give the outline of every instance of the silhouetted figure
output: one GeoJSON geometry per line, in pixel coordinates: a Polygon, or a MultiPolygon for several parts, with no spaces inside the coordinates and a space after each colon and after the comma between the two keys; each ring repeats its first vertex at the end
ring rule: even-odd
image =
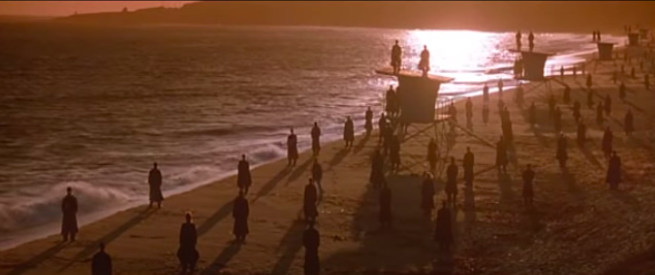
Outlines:
{"type": "Polygon", "coordinates": [[[442,207],[438,210],[437,214],[435,230],[435,239],[438,243],[442,252],[449,252],[454,241],[453,237],[452,226],[452,218],[451,211],[447,207],[447,201],[442,201],[442,207]]]}
{"type": "Polygon", "coordinates": [[[503,172],[506,172],[506,167],[508,163],[508,159],[507,152],[506,144],[502,136],[501,136],[496,146],[496,165],[500,171],[502,169],[503,172]]]}
{"type": "Polygon", "coordinates": [[[78,203],[76,197],[72,195],[72,188],[68,187],[67,190],[67,194],[62,201],[61,208],[63,216],[62,220],[61,233],[64,241],[68,241],[70,236],[70,241],[75,241],[75,237],[78,232],[78,228],[76,215],[78,210],[78,203]]]}
{"type": "Polygon", "coordinates": [[[424,47],[421,53],[420,54],[420,60],[418,65],[418,69],[422,71],[423,75],[423,76],[427,76],[427,73],[430,69],[430,53],[428,50],[426,45],[424,45],[424,47]]]}
{"type": "Polygon", "coordinates": [[[528,39],[529,45],[529,49],[532,53],[534,46],[534,35],[532,31],[529,34],[528,39]]]}
{"type": "Polygon", "coordinates": [[[482,113],[483,123],[486,125],[488,123],[489,115],[489,108],[487,104],[485,104],[484,106],[483,104],[482,113]]]}
{"type": "Polygon", "coordinates": [[[621,100],[624,101],[625,101],[626,97],[626,88],[624,83],[622,81],[619,87],[619,95],[621,100]]]}
{"type": "Polygon", "coordinates": [[[609,158],[612,151],[613,143],[613,134],[609,126],[605,129],[602,140],[602,149],[606,158],[609,158]]]}
{"type": "Polygon", "coordinates": [[[385,110],[389,117],[394,117],[397,115],[398,109],[398,100],[397,93],[394,89],[392,85],[390,85],[389,88],[386,93],[386,101],[385,110]]]}
{"type": "Polygon", "coordinates": [[[569,86],[568,85],[564,87],[563,94],[563,101],[565,104],[569,104],[570,100],[570,94],[571,90],[569,86]]]}
{"type": "Polygon", "coordinates": [[[92,256],[91,271],[92,275],[112,275],[113,271],[112,260],[110,255],[105,252],[105,245],[102,241],[99,245],[99,251],[92,256]]]}
{"type": "Polygon", "coordinates": [[[314,156],[317,156],[320,152],[320,141],[321,131],[316,121],[314,124],[311,131],[312,145],[312,149],[314,156]]]}
{"type": "Polygon", "coordinates": [[[606,181],[609,185],[611,190],[615,190],[619,187],[618,186],[622,179],[621,170],[621,161],[619,157],[617,156],[616,151],[613,151],[610,158],[608,168],[607,174],[606,181]]]}
{"type": "Polygon", "coordinates": [[[563,78],[564,76],[564,68],[562,65],[560,68],[560,77],[563,78]]]}
{"type": "Polygon", "coordinates": [[[252,180],[249,163],[246,159],[245,155],[242,155],[242,159],[239,161],[238,166],[237,184],[240,191],[241,192],[245,192],[243,193],[247,194],[249,189],[252,183],[252,180]]]}
{"type": "Polygon", "coordinates": [[[445,193],[446,191],[448,201],[454,203],[456,202],[457,192],[458,194],[457,185],[458,166],[455,163],[455,158],[451,156],[451,162],[447,169],[447,180],[445,188],[445,193]]]}
{"type": "Polygon", "coordinates": [[[391,226],[392,221],[391,196],[391,191],[388,185],[384,179],[382,190],[380,191],[379,204],[380,209],[379,218],[381,228],[385,228],[391,226]]]}
{"type": "Polygon", "coordinates": [[[581,116],[581,105],[579,101],[577,99],[574,103],[573,108],[572,107],[574,119],[576,123],[580,120],[581,116]]]}
{"type": "Polygon", "coordinates": [[[560,168],[565,168],[566,166],[566,162],[568,158],[567,149],[567,141],[565,136],[562,132],[558,138],[557,147],[556,158],[557,158],[559,162],[560,168]]]}
{"type": "Polygon", "coordinates": [[[467,97],[467,100],[465,105],[466,113],[466,118],[469,123],[472,119],[473,114],[472,107],[473,109],[473,104],[471,98],[469,97],[467,97]]]}
{"type": "Polygon", "coordinates": [[[320,271],[320,264],[318,252],[318,249],[320,245],[320,235],[318,231],[314,228],[314,221],[310,221],[307,228],[303,234],[303,245],[305,249],[304,270],[304,275],[318,275],[320,271]]]}
{"type": "Polygon", "coordinates": [[[577,76],[577,66],[574,65],[572,68],[572,74],[574,77],[575,79],[577,76]]]}
{"type": "Polygon", "coordinates": [[[434,209],[434,205],[435,185],[433,177],[431,173],[426,172],[423,176],[423,180],[421,192],[421,206],[423,213],[425,217],[430,217],[433,209],[434,209]]]}
{"type": "Polygon", "coordinates": [[[599,43],[601,40],[601,33],[599,30],[596,32],[597,40],[599,43]]]}
{"type": "Polygon", "coordinates": [[[432,138],[429,143],[428,145],[427,152],[427,159],[429,163],[431,171],[433,171],[436,169],[436,165],[438,158],[437,154],[437,150],[438,150],[436,142],[434,138],[432,138]]]}
{"type": "Polygon", "coordinates": [[[393,136],[389,139],[391,139],[390,144],[390,158],[391,170],[396,172],[399,168],[401,163],[400,156],[400,142],[398,137],[397,136],[393,136]]]}
{"type": "Polygon", "coordinates": [[[624,129],[627,136],[632,136],[632,134],[634,130],[634,119],[631,110],[628,110],[628,111],[625,116],[624,121],[624,129]]]}
{"type": "Polygon", "coordinates": [[[395,43],[392,48],[391,53],[391,65],[393,69],[393,74],[397,74],[399,73],[402,62],[402,50],[399,44],[398,40],[396,40],[395,43]]]}
{"type": "Polygon", "coordinates": [[[513,135],[512,124],[509,111],[507,107],[504,107],[501,118],[501,125],[505,141],[511,143],[513,140],[513,135]]]}
{"type": "Polygon", "coordinates": [[[587,89],[591,89],[592,85],[593,85],[592,78],[591,74],[587,74],[586,83],[586,85],[587,89]]]}
{"type": "Polygon", "coordinates": [[[499,79],[497,83],[498,91],[498,95],[500,100],[502,100],[502,94],[504,86],[504,84],[502,79],[503,78],[499,79]]]}
{"type": "Polygon", "coordinates": [[[243,192],[239,192],[239,194],[234,201],[232,214],[234,219],[233,229],[233,233],[237,241],[244,242],[249,231],[248,221],[249,211],[249,203],[245,197],[243,192]]]}
{"type": "Polygon", "coordinates": [[[517,50],[521,50],[522,45],[521,41],[522,35],[520,31],[517,31],[516,36],[515,34],[516,40],[516,44],[517,50]]]}
{"type": "Polygon", "coordinates": [[[531,168],[531,164],[528,164],[522,175],[523,181],[523,194],[524,204],[527,206],[532,206],[533,204],[533,198],[534,194],[533,185],[533,181],[535,177],[535,173],[531,168]]]}
{"type": "Polygon", "coordinates": [[[601,127],[604,121],[604,113],[603,115],[604,110],[602,104],[602,102],[599,102],[596,109],[596,120],[598,125],[601,127]]]}
{"type": "Polygon", "coordinates": [[[389,155],[390,151],[391,152],[393,140],[394,138],[394,129],[391,127],[386,127],[385,129],[385,133],[383,139],[383,151],[385,156],[389,155]]]}
{"type": "Polygon", "coordinates": [[[196,248],[197,240],[197,232],[195,224],[192,222],[192,218],[190,212],[185,215],[186,222],[181,225],[179,236],[179,247],[177,251],[177,256],[181,266],[182,272],[183,273],[189,272],[190,273],[195,270],[196,264],[199,258],[199,254],[196,248]]]}
{"type": "Polygon", "coordinates": [[[152,169],[150,170],[148,179],[149,189],[149,209],[155,201],[160,209],[161,208],[161,204],[164,199],[161,189],[162,183],[162,175],[160,171],[157,166],[157,163],[155,162],[152,169]]]}
{"type": "Polygon", "coordinates": [[[349,148],[353,146],[355,136],[354,133],[354,124],[350,116],[348,116],[344,124],[344,139],[346,146],[346,148],[349,148]]]}
{"type": "Polygon", "coordinates": [[[593,92],[592,90],[588,90],[587,93],[587,104],[589,108],[593,108],[594,104],[593,96],[593,92]]]}
{"type": "Polygon", "coordinates": [[[556,104],[555,96],[552,94],[550,94],[548,102],[549,112],[549,116],[552,118],[554,116],[554,112],[556,104]]]}
{"type": "Polygon", "coordinates": [[[474,178],[473,166],[474,168],[474,154],[470,151],[470,147],[467,147],[466,152],[464,155],[463,162],[464,179],[466,184],[470,186],[473,182],[474,178]]]}
{"type": "Polygon", "coordinates": [[[612,104],[611,97],[608,95],[606,95],[605,100],[603,105],[605,112],[606,115],[609,116],[610,116],[611,112],[611,108],[612,104]]]}
{"type": "Polygon", "coordinates": [[[382,155],[379,150],[375,150],[371,160],[371,171],[369,180],[372,185],[376,188],[377,188],[381,187],[384,180],[384,174],[383,170],[384,164],[384,159],[382,155]]]}
{"type": "Polygon", "coordinates": [[[323,174],[323,170],[321,165],[316,158],[314,161],[312,167],[312,177],[317,185],[318,185],[319,190],[322,190],[322,183],[321,185],[323,174]]]}
{"type": "Polygon", "coordinates": [[[562,115],[559,106],[555,108],[554,115],[553,123],[555,131],[556,132],[561,132],[562,130],[562,115]]]}
{"type": "Polygon", "coordinates": [[[372,111],[370,107],[369,106],[365,114],[365,126],[367,137],[372,132],[373,128],[372,123],[373,115],[372,111]]]}
{"type": "Polygon", "coordinates": [[[586,127],[585,123],[581,120],[580,120],[577,127],[577,137],[576,137],[578,145],[580,146],[584,146],[584,144],[586,141],[586,127]]]}
{"type": "Polygon", "coordinates": [[[382,113],[378,121],[379,132],[379,136],[378,145],[380,142],[381,144],[384,139],[384,135],[386,134],[387,130],[387,126],[386,117],[384,113],[382,113]]]}
{"type": "Polygon", "coordinates": [[[294,132],[294,128],[290,128],[290,133],[287,138],[287,148],[288,162],[288,166],[295,166],[298,158],[297,137],[294,132]]]}
{"type": "Polygon", "coordinates": [[[305,219],[308,221],[314,221],[318,215],[317,207],[318,195],[316,186],[314,184],[314,180],[310,178],[307,184],[304,189],[304,201],[303,208],[305,219]]]}
{"type": "Polygon", "coordinates": [[[534,126],[536,123],[536,107],[534,103],[535,102],[531,102],[531,104],[529,108],[529,122],[531,126],[534,126]]]}
{"type": "Polygon", "coordinates": [[[487,84],[485,83],[483,87],[483,101],[484,105],[487,105],[489,101],[489,88],[487,84]]]}
{"type": "Polygon", "coordinates": [[[454,107],[454,102],[451,102],[451,103],[448,109],[448,112],[452,120],[457,121],[457,110],[455,106],[454,107]]]}
{"type": "Polygon", "coordinates": [[[519,83],[517,88],[516,89],[515,98],[517,105],[522,106],[524,102],[524,90],[522,84],[523,83],[519,83]]]}

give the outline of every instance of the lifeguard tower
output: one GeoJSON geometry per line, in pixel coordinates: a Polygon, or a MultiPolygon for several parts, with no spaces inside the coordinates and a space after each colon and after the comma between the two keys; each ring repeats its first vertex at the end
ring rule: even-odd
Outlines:
{"type": "Polygon", "coordinates": [[[628,46],[635,47],[639,46],[639,43],[640,33],[636,32],[633,32],[628,34],[628,46]]]}
{"type": "Polygon", "coordinates": [[[374,71],[378,74],[397,77],[398,83],[396,90],[399,100],[400,106],[400,115],[391,121],[392,127],[394,127],[394,133],[398,135],[403,143],[420,135],[424,135],[435,139],[439,151],[438,156],[445,156],[447,145],[446,135],[447,129],[444,122],[448,121],[450,117],[447,113],[447,105],[445,100],[438,100],[439,91],[441,84],[450,82],[454,79],[452,78],[431,74],[423,75],[422,72],[416,71],[400,70],[399,74],[394,74],[392,67],[388,67],[374,71]],[[415,129],[412,134],[408,136],[406,130],[411,127],[415,129]],[[430,130],[434,132],[430,136],[430,130]]]}
{"type": "Polygon", "coordinates": [[[613,50],[615,43],[607,42],[597,42],[598,53],[598,57],[594,60],[594,73],[599,62],[608,61],[613,61],[616,65],[616,61],[613,56],[613,50]]]}
{"type": "MultiPolygon", "coordinates": [[[[513,49],[508,50],[511,52],[520,54],[522,63],[521,70],[518,71],[518,74],[515,74],[515,79],[522,80],[540,82],[544,85],[550,90],[550,82],[551,78],[547,78],[544,72],[545,64],[549,56],[551,56],[554,54],[540,52],[519,50],[513,49]]],[[[539,85],[531,89],[536,89],[539,85]]]]}

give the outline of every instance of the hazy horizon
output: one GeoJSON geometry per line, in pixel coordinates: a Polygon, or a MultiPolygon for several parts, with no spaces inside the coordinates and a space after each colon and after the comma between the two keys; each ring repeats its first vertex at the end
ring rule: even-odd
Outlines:
{"type": "Polygon", "coordinates": [[[163,6],[168,7],[180,7],[186,3],[197,2],[195,1],[92,1],[94,2],[86,1],[0,1],[0,15],[7,16],[23,16],[46,17],[58,17],[71,15],[75,13],[91,13],[121,11],[124,7],[131,11],[139,9],[157,7],[163,6]]]}

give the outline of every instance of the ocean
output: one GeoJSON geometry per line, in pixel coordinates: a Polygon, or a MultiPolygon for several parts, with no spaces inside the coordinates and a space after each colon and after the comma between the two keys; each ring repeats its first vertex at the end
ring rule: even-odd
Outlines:
{"type": "MultiPolygon", "coordinates": [[[[444,98],[478,94],[485,81],[493,88],[500,77],[506,79],[506,87],[512,86],[510,71],[515,56],[507,50],[514,47],[514,33],[310,27],[224,27],[163,26],[153,27],[81,27],[50,25],[0,25],[0,197],[0,247],[7,247],[29,238],[57,232],[60,218],[60,204],[68,185],[79,199],[81,223],[89,222],[130,206],[148,203],[147,174],[154,161],[158,162],[164,176],[163,193],[169,195],[202,185],[233,174],[241,154],[245,154],[253,166],[286,157],[286,136],[292,126],[298,135],[300,148],[306,149],[310,144],[309,133],[312,122],[317,121],[323,130],[323,142],[341,139],[344,117],[353,117],[358,132],[362,132],[365,108],[370,105],[376,114],[381,112],[383,95],[388,86],[395,84],[393,78],[374,74],[374,70],[388,65],[391,45],[397,38],[404,50],[404,66],[414,68],[424,44],[431,50],[432,72],[457,78],[453,83],[442,85],[441,94],[444,98]]],[[[582,61],[581,56],[596,51],[589,34],[549,33],[536,35],[535,50],[554,53],[546,69],[582,61]]],[[[603,40],[623,43],[623,38],[604,35],[603,40]]]]}

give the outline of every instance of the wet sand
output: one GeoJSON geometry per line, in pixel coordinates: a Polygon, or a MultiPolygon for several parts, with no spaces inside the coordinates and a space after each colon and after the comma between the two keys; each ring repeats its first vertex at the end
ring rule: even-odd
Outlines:
{"type": "MultiPolygon", "coordinates": [[[[495,144],[501,134],[497,105],[498,94],[491,94],[489,123],[485,125],[481,116],[482,98],[475,98],[471,136],[459,127],[444,150],[457,159],[461,174],[461,161],[467,146],[475,153],[475,180],[473,189],[465,188],[461,179],[455,211],[456,249],[454,254],[455,274],[601,274],[630,256],[647,250],[654,241],[655,190],[651,183],[654,153],[653,121],[655,93],[644,89],[642,72],[638,70],[636,79],[625,78],[628,89],[627,102],[620,102],[617,85],[610,81],[610,62],[599,66],[594,74],[595,102],[609,93],[613,103],[611,117],[604,123],[614,130],[614,145],[623,162],[624,180],[619,191],[611,192],[605,182],[607,161],[600,150],[602,127],[595,124],[595,110],[586,107],[585,78],[568,76],[561,80],[572,88],[571,99],[581,101],[583,118],[588,127],[588,146],[580,149],[575,142],[575,126],[569,105],[562,103],[562,85],[552,81],[552,90],[563,113],[563,129],[569,139],[569,158],[567,172],[560,169],[555,158],[556,136],[548,115],[548,89],[539,83],[525,85],[526,106],[520,107],[511,100],[514,92],[506,91],[503,96],[511,114],[514,133],[514,144],[507,175],[499,174],[495,168],[495,144]],[[534,209],[524,208],[521,196],[521,172],[529,162],[536,172],[534,209]],[[629,139],[623,132],[623,115],[631,108],[635,117],[636,133],[629,139]],[[527,107],[532,100],[537,106],[538,124],[532,128],[527,121],[527,107]]],[[[296,167],[288,170],[285,159],[252,170],[254,183],[247,197],[250,202],[250,234],[245,245],[233,244],[231,204],[237,193],[236,180],[232,177],[166,199],[162,209],[156,210],[141,206],[119,213],[81,228],[77,242],[62,244],[58,235],[34,241],[0,253],[0,274],[89,274],[90,260],[101,240],[107,243],[107,252],[112,256],[115,274],[177,274],[178,264],[176,256],[179,229],[186,211],[192,211],[198,230],[199,274],[302,274],[304,250],[300,241],[305,223],[300,219],[303,189],[310,175],[311,155],[303,152],[296,167]]],[[[353,149],[343,150],[344,142],[324,144],[319,158],[324,170],[317,228],[321,235],[320,253],[322,274],[426,274],[432,271],[437,249],[433,239],[433,221],[423,218],[419,204],[421,175],[426,168],[426,149],[429,137],[421,135],[402,145],[401,155],[404,166],[398,173],[387,175],[393,194],[394,227],[388,231],[378,231],[378,193],[368,185],[371,152],[376,148],[378,135],[376,131],[371,137],[358,136],[353,149]]],[[[446,197],[443,191],[445,173],[437,171],[437,203],[446,197]]],[[[466,128],[463,101],[457,105],[459,122],[466,128]]]]}

